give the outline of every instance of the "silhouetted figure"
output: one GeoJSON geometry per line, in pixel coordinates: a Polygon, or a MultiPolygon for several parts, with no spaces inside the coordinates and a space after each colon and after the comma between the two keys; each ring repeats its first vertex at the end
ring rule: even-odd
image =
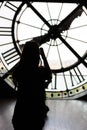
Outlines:
{"type": "Polygon", "coordinates": [[[45,65],[46,63],[46,59],[44,60],[43,58],[44,58],[42,49],[39,49],[39,47],[36,42],[30,41],[25,44],[24,47],[19,64],[15,71],[13,73],[13,79],[16,80],[16,86],[18,87],[17,94],[17,99],[16,104],[14,110],[12,121],[14,129],[15,130],[42,130],[43,127],[46,119],[47,117],[47,113],[49,109],[46,105],[45,102],[46,97],[45,94],[45,87],[47,87],[49,83],[50,81],[51,83],[51,72],[49,68],[45,65]],[[42,55],[43,62],[44,62],[44,66],[39,66],[40,56],[41,55],[42,55]]]}

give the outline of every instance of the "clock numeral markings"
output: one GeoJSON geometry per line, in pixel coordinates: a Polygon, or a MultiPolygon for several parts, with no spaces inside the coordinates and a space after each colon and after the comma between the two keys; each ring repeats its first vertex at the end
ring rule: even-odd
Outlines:
{"type": "Polygon", "coordinates": [[[2,7],[3,3],[4,2],[0,2],[0,9],[2,7]]]}
{"type": "Polygon", "coordinates": [[[0,27],[0,36],[11,36],[12,35],[11,32],[11,27],[0,27]]]}
{"type": "Polygon", "coordinates": [[[77,67],[73,68],[75,69],[69,71],[70,75],[71,83],[73,87],[74,85],[80,83],[85,80],[79,68],[77,67]]]}
{"type": "Polygon", "coordinates": [[[17,52],[15,48],[12,48],[6,51],[7,52],[2,53],[2,55],[4,59],[7,64],[8,65],[14,62],[20,58],[20,57],[17,52]]]}
{"type": "Polygon", "coordinates": [[[17,8],[15,5],[8,1],[9,2],[6,2],[5,6],[12,10],[12,11],[16,12],[17,8]]]}

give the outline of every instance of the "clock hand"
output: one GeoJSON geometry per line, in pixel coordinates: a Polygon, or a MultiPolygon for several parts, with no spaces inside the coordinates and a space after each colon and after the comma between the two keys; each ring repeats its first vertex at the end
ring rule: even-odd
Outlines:
{"type": "Polygon", "coordinates": [[[83,11],[82,6],[82,5],[78,5],[66,18],[61,21],[61,22],[57,27],[60,33],[61,32],[69,29],[70,26],[74,19],[78,17],[79,15],[80,17],[83,11]]]}

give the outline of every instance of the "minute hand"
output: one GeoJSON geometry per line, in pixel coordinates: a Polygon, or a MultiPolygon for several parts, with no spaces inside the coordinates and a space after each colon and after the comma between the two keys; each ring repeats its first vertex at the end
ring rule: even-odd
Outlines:
{"type": "Polygon", "coordinates": [[[74,19],[78,17],[79,15],[80,17],[83,11],[82,6],[83,5],[78,5],[66,18],[62,20],[60,24],[58,26],[58,30],[61,32],[69,29],[70,26],[74,19]]]}

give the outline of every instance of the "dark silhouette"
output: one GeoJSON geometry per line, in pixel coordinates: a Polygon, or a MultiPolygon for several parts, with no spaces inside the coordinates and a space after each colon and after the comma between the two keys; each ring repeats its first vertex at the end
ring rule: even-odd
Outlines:
{"type": "Polygon", "coordinates": [[[24,46],[24,47],[19,64],[15,71],[13,73],[13,78],[15,82],[16,80],[16,86],[18,87],[17,94],[17,99],[12,119],[12,123],[14,128],[14,130],[30,130],[28,129],[35,130],[42,130],[42,129],[47,118],[47,113],[49,110],[48,106],[46,106],[45,99],[46,101],[45,90],[45,89],[51,81],[51,74],[52,74],[49,67],[46,62],[47,62],[44,55],[43,50],[44,49],[39,49],[39,47],[37,43],[32,41],[28,41],[24,46]],[[39,66],[40,57],[42,57],[43,63],[44,61],[44,66],[39,66]]]}

